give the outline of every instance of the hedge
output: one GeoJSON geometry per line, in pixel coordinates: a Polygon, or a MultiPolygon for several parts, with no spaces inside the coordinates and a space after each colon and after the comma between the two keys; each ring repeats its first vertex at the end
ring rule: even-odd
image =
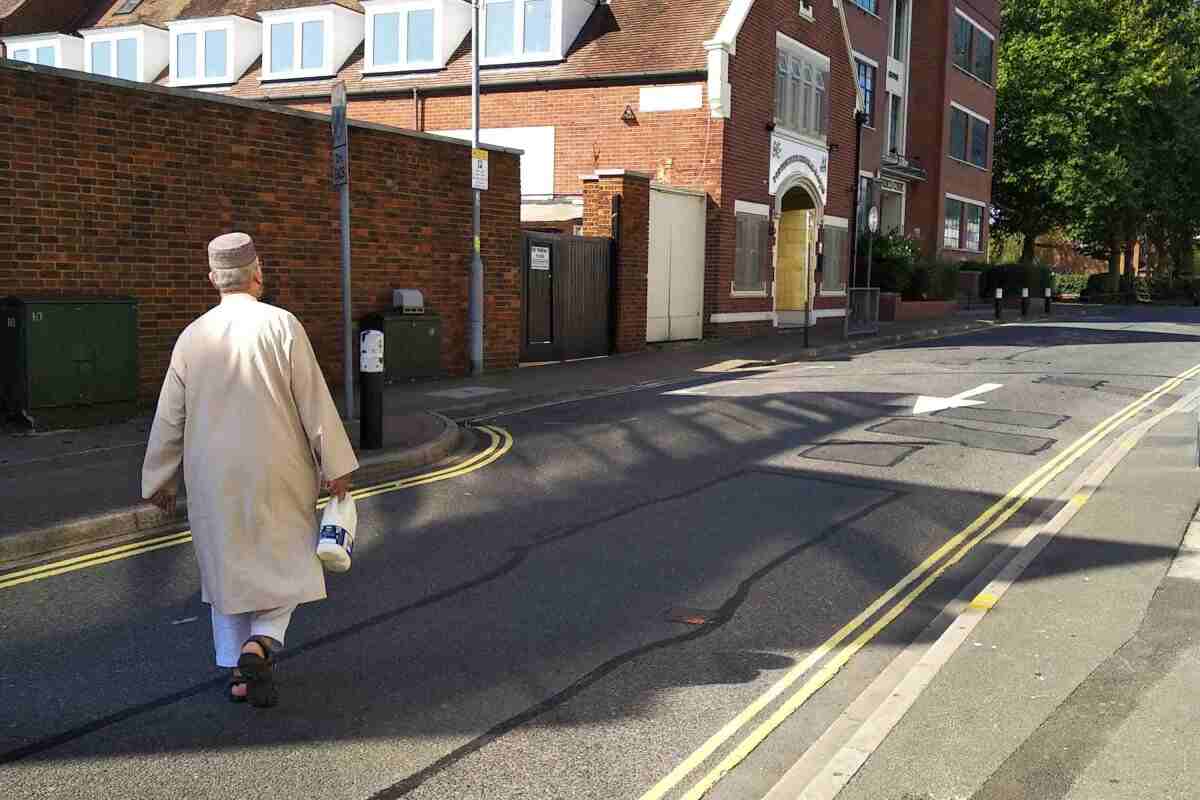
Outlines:
{"type": "Polygon", "coordinates": [[[983,270],[980,286],[981,295],[984,299],[994,297],[995,288],[1003,288],[1005,297],[1020,297],[1023,289],[1027,288],[1031,297],[1042,297],[1046,288],[1053,288],[1054,275],[1048,266],[1037,264],[1008,264],[994,264],[983,270]]]}

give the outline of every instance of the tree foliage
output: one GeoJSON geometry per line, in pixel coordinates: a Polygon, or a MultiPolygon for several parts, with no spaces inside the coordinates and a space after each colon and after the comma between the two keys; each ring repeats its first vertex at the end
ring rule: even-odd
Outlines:
{"type": "Polygon", "coordinates": [[[1200,177],[1195,156],[1200,142],[1200,11],[1195,0],[1023,0],[1003,4],[1003,39],[999,56],[993,197],[998,211],[993,225],[998,234],[1026,236],[1026,254],[1031,256],[1034,237],[1060,226],[1115,265],[1117,253],[1144,235],[1159,251],[1173,253],[1177,269],[1200,227],[1200,177]]]}

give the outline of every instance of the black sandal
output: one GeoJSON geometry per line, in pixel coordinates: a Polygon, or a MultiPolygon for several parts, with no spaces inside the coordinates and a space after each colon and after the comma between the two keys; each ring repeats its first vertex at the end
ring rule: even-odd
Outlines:
{"type": "Polygon", "coordinates": [[[244,652],[239,657],[238,668],[247,687],[246,699],[256,708],[267,708],[276,705],[278,701],[278,692],[274,682],[273,669],[274,662],[273,655],[274,642],[268,637],[257,635],[249,638],[244,645],[253,642],[261,647],[266,657],[244,652]]]}
{"type": "Polygon", "coordinates": [[[247,701],[247,694],[238,695],[234,691],[235,687],[247,685],[247,681],[240,669],[234,668],[231,673],[226,687],[228,699],[234,703],[242,703],[247,701]]]}

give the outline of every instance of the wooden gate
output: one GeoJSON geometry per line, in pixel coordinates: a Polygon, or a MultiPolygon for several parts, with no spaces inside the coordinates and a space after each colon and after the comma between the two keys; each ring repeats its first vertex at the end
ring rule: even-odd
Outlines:
{"type": "Polygon", "coordinates": [[[612,307],[613,288],[612,241],[607,238],[573,236],[528,232],[523,235],[523,300],[524,310],[521,360],[525,362],[564,360],[607,355],[612,351],[614,313],[612,307]]]}

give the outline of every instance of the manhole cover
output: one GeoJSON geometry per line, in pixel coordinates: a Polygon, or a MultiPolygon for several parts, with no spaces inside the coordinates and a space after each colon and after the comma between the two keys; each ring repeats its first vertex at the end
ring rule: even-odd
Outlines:
{"type": "Polygon", "coordinates": [[[832,442],[814,446],[798,454],[803,458],[884,468],[894,467],[922,448],[922,445],[907,445],[872,442],[832,442]]]}

